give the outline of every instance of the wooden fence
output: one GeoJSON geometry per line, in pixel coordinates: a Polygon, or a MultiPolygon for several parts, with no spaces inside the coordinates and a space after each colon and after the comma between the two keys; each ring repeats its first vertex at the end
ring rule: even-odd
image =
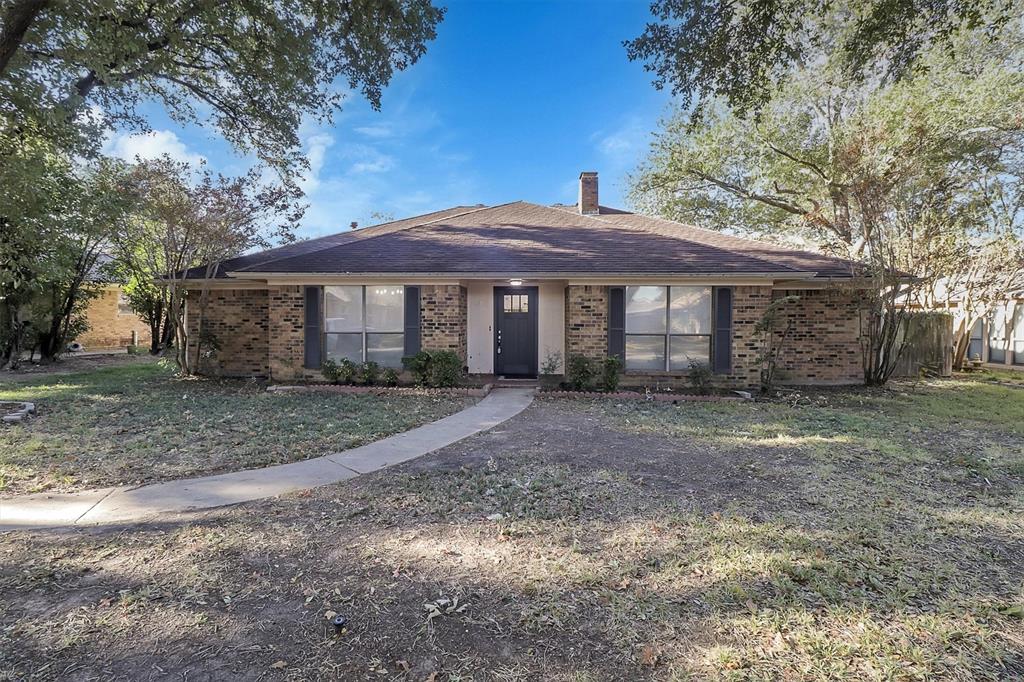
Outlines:
{"type": "Polygon", "coordinates": [[[914,312],[909,320],[907,332],[908,343],[894,373],[897,377],[918,377],[924,371],[929,374],[947,377],[952,374],[952,353],[953,319],[951,315],[945,313],[925,312],[914,312]]]}

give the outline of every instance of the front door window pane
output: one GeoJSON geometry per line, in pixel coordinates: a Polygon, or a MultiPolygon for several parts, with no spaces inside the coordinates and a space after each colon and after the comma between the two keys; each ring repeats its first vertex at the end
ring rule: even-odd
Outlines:
{"type": "Polygon", "coordinates": [[[363,328],[362,309],[362,286],[329,286],[324,288],[325,314],[325,331],[329,333],[336,332],[361,332],[363,328]]]}
{"type": "Polygon", "coordinates": [[[628,286],[626,290],[626,314],[625,327],[627,334],[662,334],[666,333],[667,315],[667,288],[662,286],[628,286]]]}
{"type": "Polygon", "coordinates": [[[673,286],[670,290],[671,295],[670,316],[670,332],[674,334],[710,334],[711,310],[711,288],[701,287],[673,286]]]}
{"type": "Polygon", "coordinates": [[[670,369],[674,371],[689,370],[691,359],[705,364],[709,364],[710,352],[710,336],[671,336],[670,341],[670,369]]]}
{"type": "Polygon", "coordinates": [[[366,289],[366,328],[368,332],[401,332],[404,327],[404,287],[368,285],[366,289]]]}
{"type": "Polygon", "coordinates": [[[631,335],[626,335],[625,362],[626,369],[633,370],[663,371],[665,367],[665,337],[660,335],[631,335]]]}
{"type": "Polygon", "coordinates": [[[367,361],[373,361],[384,367],[399,368],[403,365],[401,361],[404,353],[404,335],[400,333],[367,333],[367,361]]]}
{"type": "Polygon", "coordinates": [[[324,351],[327,359],[338,361],[342,359],[347,359],[355,363],[362,363],[362,333],[330,333],[324,335],[324,351]]]}

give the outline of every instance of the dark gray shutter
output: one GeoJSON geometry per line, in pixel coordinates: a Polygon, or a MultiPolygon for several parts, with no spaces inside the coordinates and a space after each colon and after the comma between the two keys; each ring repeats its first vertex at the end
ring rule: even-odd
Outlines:
{"type": "Polygon", "coordinates": [[[714,287],[713,292],[713,317],[714,325],[712,341],[713,347],[712,368],[715,373],[731,373],[732,323],[733,289],[729,287],[714,287]]]}
{"type": "Polygon", "coordinates": [[[321,311],[322,287],[316,286],[306,286],[305,290],[304,339],[304,367],[308,369],[318,369],[321,365],[321,311]]]}
{"type": "Polygon", "coordinates": [[[608,357],[617,357],[621,360],[625,361],[625,287],[609,287],[608,296],[608,357]]]}
{"type": "Polygon", "coordinates": [[[420,351],[420,286],[405,286],[405,312],[404,335],[404,356],[413,356],[420,351]]]}

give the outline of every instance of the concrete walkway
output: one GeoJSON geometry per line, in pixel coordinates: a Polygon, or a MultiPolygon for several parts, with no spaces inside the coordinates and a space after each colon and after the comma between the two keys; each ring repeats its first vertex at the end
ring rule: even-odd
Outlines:
{"type": "Polygon", "coordinates": [[[0,500],[0,531],[79,525],[94,525],[151,519],[162,514],[187,512],[265,498],[342,481],[427,454],[503,422],[525,409],[533,400],[533,389],[496,389],[475,405],[440,420],[382,440],[338,453],[299,462],[231,473],[134,487],[127,486],[65,494],[40,494],[0,500]]]}

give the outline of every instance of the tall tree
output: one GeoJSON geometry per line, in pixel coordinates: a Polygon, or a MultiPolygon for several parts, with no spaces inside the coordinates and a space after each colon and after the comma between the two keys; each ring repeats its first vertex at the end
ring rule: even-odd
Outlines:
{"type": "Polygon", "coordinates": [[[861,260],[879,295],[866,301],[865,379],[871,384],[885,381],[899,353],[908,297],[918,299],[941,278],[994,266],[970,260],[992,256],[983,244],[1004,244],[1011,266],[1022,229],[1021,210],[1006,210],[1008,196],[1019,196],[1024,150],[1024,39],[1015,20],[997,42],[967,28],[949,37],[953,50],[930,48],[920,57],[921,71],[897,83],[866,82],[845,73],[842,55],[821,51],[810,67],[794,69],[756,117],[745,117],[722,103],[711,106],[696,120],[689,109],[680,112],[657,138],[651,156],[634,179],[634,203],[668,217],[795,242],[861,260]],[[893,278],[894,272],[914,274],[916,279],[893,278]]]}
{"type": "MultiPolygon", "coordinates": [[[[183,123],[207,121],[241,152],[254,152],[264,163],[289,171],[301,164],[296,131],[304,117],[328,121],[345,96],[338,82],[361,92],[378,108],[382,90],[395,72],[418,61],[444,12],[424,0],[361,0],[349,3],[324,0],[61,0],[5,0],[0,16],[0,114],[16,125],[27,118],[38,122],[52,136],[68,134],[60,129],[69,125],[76,133],[90,102],[102,109],[114,124],[146,127],[135,107],[145,98],[159,101],[173,120],[183,123]]],[[[86,134],[84,143],[98,141],[86,134]]]]}
{"type": "Polygon", "coordinates": [[[217,344],[203,326],[211,282],[218,276],[221,262],[252,248],[265,248],[273,241],[289,241],[305,209],[293,187],[285,185],[267,185],[256,168],[241,177],[229,178],[200,169],[199,176],[186,164],[163,157],[153,161],[141,162],[131,174],[130,191],[140,204],[120,252],[123,257],[137,258],[132,267],[140,272],[147,272],[164,288],[174,340],[176,361],[182,374],[191,374],[203,357],[204,347],[217,344]],[[197,328],[194,338],[186,321],[186,301],[197,328]],[[131,249],[133,243],[146,247],[131,249]]]}
{"type": "Polygon", "coordinates": [[[786,83],[795,68],[812,64],[823,49],[831,50],[846,79],[896,81],[916,69],[918,55],[931,46],[952,47],[949,37],[963,28],[984,28],[986,34],[993,35],[1020,11],[1016,0],[661,0],[654,0],[651,7],[655,20],[648,24],[640,36],[625,43],[629,59],[643,61],[647,70],[654,73],[656,88],[669,87],[688,106],[695,103],[699,110],[713,99],[725,100],[740,117],[760,110],[771,98],[775,90],[786,83]],[[830,30],[819,30],[823,21],[836,21],[830,30]]]}

